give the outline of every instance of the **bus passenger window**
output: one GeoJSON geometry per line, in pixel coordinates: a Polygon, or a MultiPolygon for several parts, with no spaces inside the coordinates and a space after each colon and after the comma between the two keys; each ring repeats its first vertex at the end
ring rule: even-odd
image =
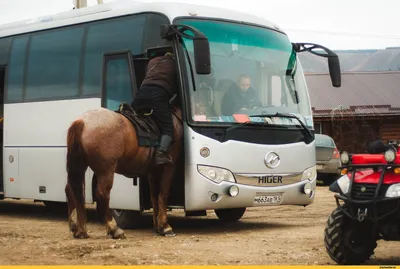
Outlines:
{"type": "Polygon", "coordinates": [[[105,107],[112,110],[117,110],[121,102],[129,103],[129,104],[133,101],[132,90],[132,85],[130,79],[131,73],[130,75],[129,63],[127,58],[120,58],[107,61],[105,80],[105,107]]]}

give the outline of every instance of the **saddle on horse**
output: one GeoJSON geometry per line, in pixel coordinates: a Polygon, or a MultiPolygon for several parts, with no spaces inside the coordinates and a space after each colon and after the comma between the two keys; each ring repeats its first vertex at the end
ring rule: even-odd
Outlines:
{"type": "Polygon", "coordinates": [[[120,114],[124,116],[131,122],[134,127],[137,134],[139,146],[150,147],[156,147],[159,145],[160,131],[157,125],[153,119],[152,119],[151,115],[141,110],[138,114],[128,103],[121,103],[119,107],[115,112],[120,114]]]}

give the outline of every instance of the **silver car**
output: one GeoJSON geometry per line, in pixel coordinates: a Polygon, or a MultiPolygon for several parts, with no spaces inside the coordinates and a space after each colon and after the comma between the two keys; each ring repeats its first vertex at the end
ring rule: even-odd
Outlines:
{"type": "Polygon", "coordinates": [[[325,184],[329,184],[333,183],[333,181],[337,179],[340,174],[339,168],[341,165],[340,154],[333,139],[330,136],[321,134],[315,134],[316,156],[316,160],[318,180],[323,182],[325,184]]]}

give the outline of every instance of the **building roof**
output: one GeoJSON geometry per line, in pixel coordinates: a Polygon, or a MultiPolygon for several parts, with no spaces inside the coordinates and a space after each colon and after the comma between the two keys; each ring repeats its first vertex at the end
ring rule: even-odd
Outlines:
{"type": "Polygon", "coordinates": [[[329,74],[311,73],[305,75],[308,86],[314,117],[328,117],[340,115],[355,115],[359,116],[364,115],[400,115],[400,71],[384,71],[380,72],[342,72],[342,84],[340,88],[335,88],[332,86],[329,74]]]}
{"type": "Polygon", "coordinates": [[[118,0],[107,3],[87,7],[80,9],[75,9],[47,16],[9,23],[0,26],[0,37],[10,36],[30,32],[59,27],[91,21],[145,12],[154,12],[161,13],[167,16],[171,22],[176,18],[181,16],[185,16],[213,18],[220,18],[235,21],[240,23],[245,22],[260,25],[271,28],[280,29],[277,25],[261,17],[243,12],[209,6],[172,2],[160,2],[137,0],[118,0]]]}

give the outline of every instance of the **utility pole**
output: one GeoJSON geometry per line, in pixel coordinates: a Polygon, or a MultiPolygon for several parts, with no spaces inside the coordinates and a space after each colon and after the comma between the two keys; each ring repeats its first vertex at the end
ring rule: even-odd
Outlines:
{"type": "MultiPolygon", "coordinates": [[[[76,9],[83,8],[87,7],[87,0],[74,0],[73,3],[74,1],[74,5],[76,9]]],[[[97,3],[100,5],[104,3],[103,0],[97,0],[97,3]]]]}
{"type": "Polygon", "coordinates": [[[84,8],[87,7],[87,0],[75,0],[74,3],[75,1],[75,5],[76,9],[84,8]]]}

